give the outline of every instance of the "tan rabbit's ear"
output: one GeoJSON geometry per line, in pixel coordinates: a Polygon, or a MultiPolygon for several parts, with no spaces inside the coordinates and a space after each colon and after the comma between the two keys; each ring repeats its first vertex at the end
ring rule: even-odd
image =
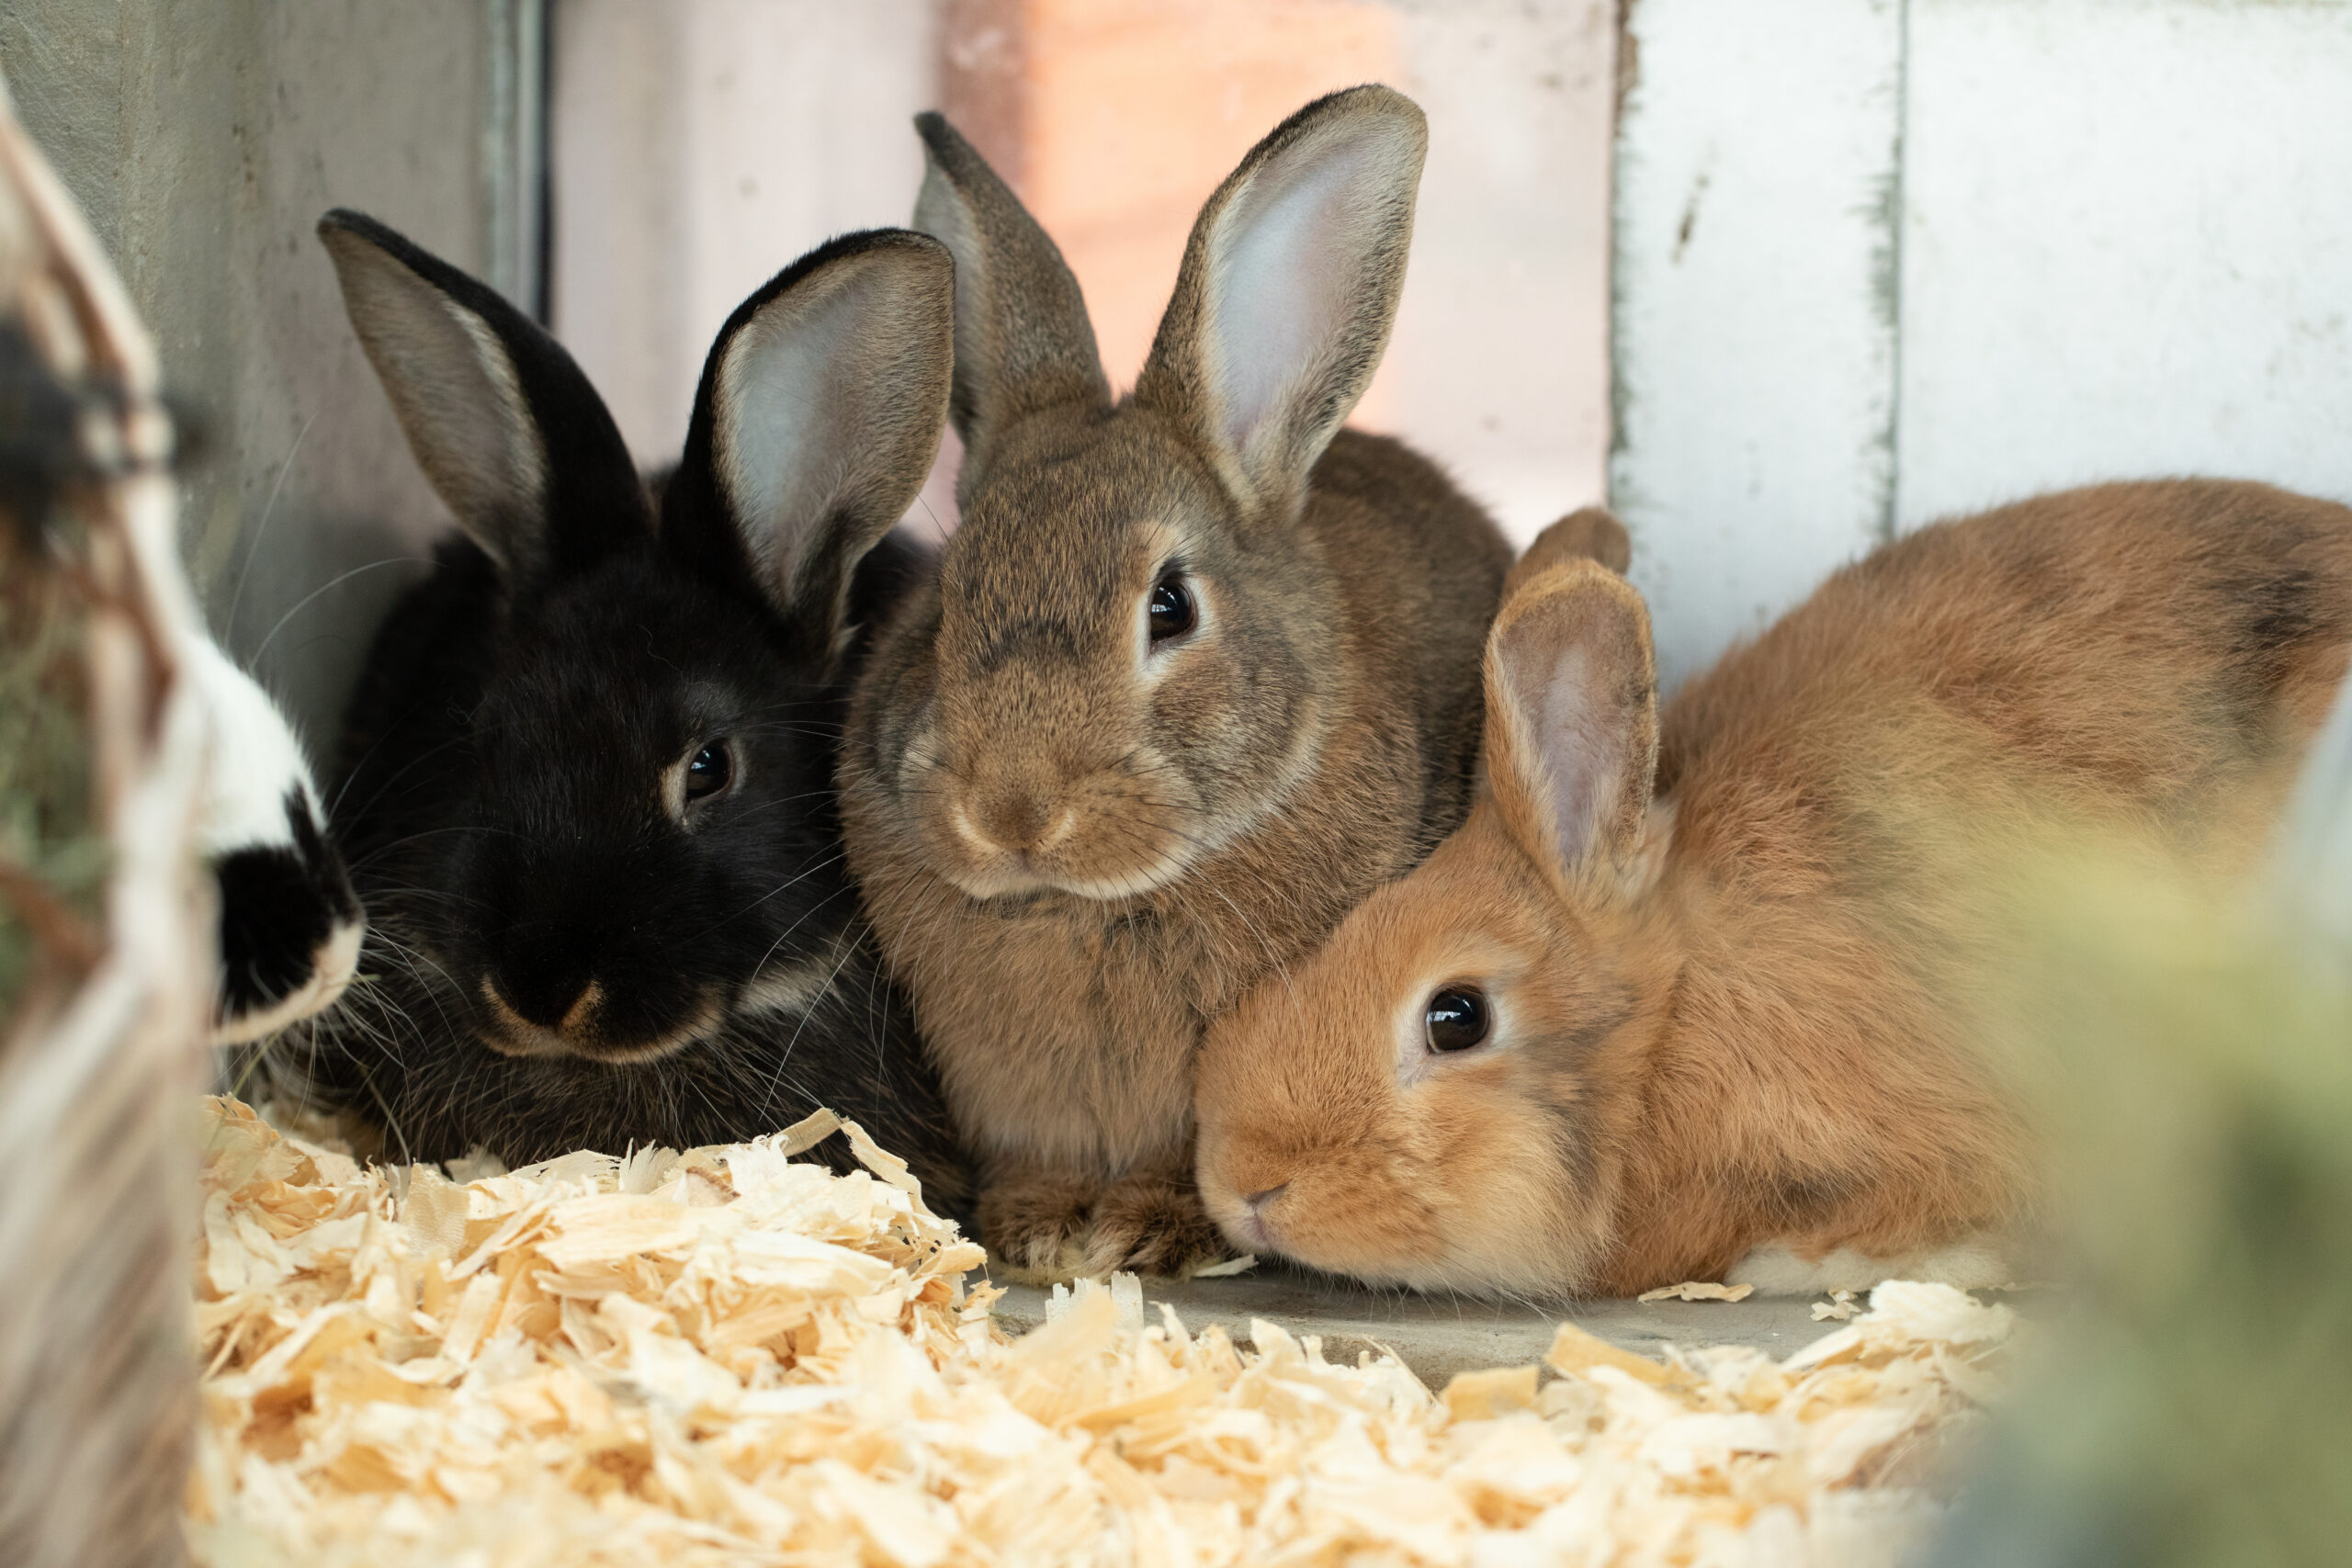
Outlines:
{"type": "Polygon", "coordinates": [[[1611,887],[1639,849],[1656,770],[1657,739],[1655,666],[1646,609],[1633,586],[1594,560],[1575,558],[1532,578],[1507,602],[1488,637],[1485,671],[1487,709],[1485,748],[1487,784],[1514,838],[1571,893],[1589,895],[1611,887]]]}
{"type": "Polygon", "coordinates": [[[1172,299],[1136,389],[1136,400],[1171,418],[1201,443],[1233,494],[1258,515],[1289,522],[1303,504],[1307,473],[1368,385],[1385,350],[1401,290],[1427,135],[1423,114],[1411,101],[1386,87],[1369,85],[1330,95],[1301,109],[1258,144],[1204,206],[1191,234],[1172,299]]]}
{"type": "Polygon", "coordinates": [[[755,585],[816,658],[829,657],[842,630],[854,569],[913,502],[933,461],[946,416],[952,355],[953,263],[941,244],[911,231],[882,230],[842,235],[804,256],[743,301],[721,330],[707,360],[679,468],[664,492],[664,544],[725,586],[740,585],[747,565],[755,585]]]}
{"type": "Polygon", "coordinates": [[[996,436],[1031,412],[1065,404],[1107,408],[1111,399],[1080,287],[1057,247],[995,172],[942,115],[926,112],[914,121],[926,151],[927,169],[915,210],[913,226],[944,243],[955,261],[955,347],[953,419],[966,448],[966,473],[983,471],[996,436]]]}
{"type": "Polygon", "coordinates": [[[1504,585],[1504,598],[1509,599],[1521,586],[1547,570],[1577,559],[1593,559],[1621,576],[1628,570],[1631,559],[1631,539],[1623,525],[1602,507],[1585,507],[1561,517],[1540,533],[1510,569],[1504,585]]]}

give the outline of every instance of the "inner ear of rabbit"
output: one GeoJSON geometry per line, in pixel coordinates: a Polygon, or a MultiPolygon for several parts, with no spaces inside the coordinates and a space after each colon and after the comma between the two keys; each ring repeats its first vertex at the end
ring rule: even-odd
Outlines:
{"type": "Polygon", "coordinates": [[[888,230],[845,236],[803,257],[747,299],[729,319],[711,351],[690,429],[677,502],[665,505],[664,534],[673,547],[725,577],[747,569],[803,650],[825,664],[838,658],[847,634],[852,578],[858,564],[912,503],[930,470],[946,419],[953,353],[953,263],[944,248],[922,235],[888,230]],[[711,539],[715,512],[731,524],[732,541],[711,539]],[[716,487],[722,506],[709,507],[705,488],[716,487]]]}
{"type": "Polygon", "coordinates": [[[1252,511],[1287,518],[1303,503],[1308,472],[1363,394],[1385,350],[1401,290],[1426,141],[1426,122],[1411,102],[1385,88],[1364,86],[1309,105],[1270,136],[1204,206],[1187,248],[1176,292],[1136,389],[1136,402],[1170,413],[1192,430],[1235,495],[1252,511]]]}
{"type": "Polygon", "coordinates": [[[1651,839],[1648,829],[1671,825],[1652,813],[1657,742],[1656,677],[1645,608],[1631,586],[1596,561],[1579,558],[1541,573],[1504,606],[1487,642],[1487,781],[1510,832],[1566,892],[1584,897],[1646,884],[1663,850],[1664,833],[1651,839]]]}
{"type": "Polygon", "coordinates": [[[317,231],[335,267],[349,318],[420,466],[465,533],[514,581],[583,566],[652,537],[650,501],[607,410],[564,348],[494,291],[364,214],[336,209],[321,219],[317,231]]]}

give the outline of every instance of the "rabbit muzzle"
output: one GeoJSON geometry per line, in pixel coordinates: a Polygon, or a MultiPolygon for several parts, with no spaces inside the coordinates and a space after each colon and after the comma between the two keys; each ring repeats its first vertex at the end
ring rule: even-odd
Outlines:
{"type": "Polygon", "coordinates": [[[1204,1125],[1198,1157],[1199,1190],[1212,1219],[1233,1245],[1253,1252],[1280,1254],[1313,1267],[1374,1280],[1410,1283],[1448,1251],[1435,1211],[1417,1198],[1409,1161],[1377,1137],[1351,1141],[1346,1147],[1300,1147],[1280,1134],[1262,1136],[1255,1129],[1222,1128],[1212,1134],[1204,1125]]]}
{"type": "Polygon", "coordinates": [[[1053,891],[1106,902],[1142,897],[1175,879],[1190,865],[1187,804],[1165,776],[1167,769],[1138,753],[1114,764],[1065,776],[1052,767],[996,761],[957,773],[942,769],[929,791],[924,836],[942,875],[968,896],[978,899],[1053,891]]]}
{"type": "Polygon", "coordinates": [[[707,999],[681,1023],[644,1038],[615,1037],[607,995],[601,982],[592,978],[578,990],[552,1024],[537,1021],[517,1009],[492,975],[484,974],[478,988],[487,1015],[480,1036],[490,1050],[510,1057],[574,1057],[616,1065],[653,1061],[675,1053],[718,1027],[726,1013],[716,999],[707,999]]]}

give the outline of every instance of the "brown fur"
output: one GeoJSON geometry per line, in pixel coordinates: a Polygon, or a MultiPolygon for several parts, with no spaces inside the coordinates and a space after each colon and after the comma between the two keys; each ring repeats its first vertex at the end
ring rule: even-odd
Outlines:
{"type": "Polygon", "coordinates": [[[922,121],[933,165],[917,220],[957,252],[956,416],[967,442],[960,530],[881,639],[855,697],[842,782],[851,858],[892,969],[906,985],[965,1133],[987,1164],[979,1223],[989,1243],[1015,1264],[1049,1269],[1082,1236],[1087,1268],[1178,1269],[1216,1245],[1191,1188],[1191,1062],[1204,1021],[1312,946],[1374,884],[1404,872],[1462,818],[1476,757],[1477,649],[1510,558],[1498,532],[1428,463],[1392,441],[1336,430],[1377,363],[1400,285],[1423,130],[1417,109],[1374,87],[1322,99],[1271,134],[1203,209],[1155,352],[1133,397],[1112,405],[1073,279],[1035,222],[944,120],[922,121]],[[1257,209],[1332,168],[1374,172],[1326,218],[1331,333],[1265,419],[1240,420],[1217,261],[1257,209]],[[1200,608],[1199,628],[1160,650],[1146,636],[1146,598],[1170,562],[1182,562],[1200,608]]]}
{"type": "Polygon", "coordinates": [[[1631,567],[1631,539],[1623,525],[1602,507],[1586,507],[1564,516],[1544,530],[1512,566],[1506,579],[1504,596],[1509,599],[1523,582],[1541,572],[1580,558],[1594,560],[1621,576],[1631,567]]]}
{"type": "Polygon", "coordinates": [[[2014,1109],[1944,1003],[1997,936],[1986,906],[1971,905],[1972,874],[1996,873],[2018,824],[2121,822],[2227,867],[2245,864],[2345,669],[2352,626],[2352,510],[2256,485],[2175,480],[2082,490],[1921,530],[1832,577],[1809,602],[1687,687],[1662,716],[1653,795],[1644,744],[1654,701],[1645,612],[1629,588],[1593,564],[1560,560],[1519,581],[1489,637],[1487,779],[1468,822],[1409,877],[1376,891],[1313,960],[1255,992],[1209,1035],[1200,1065],[1200,1183],[1212,1213],[1234,1242],[1377,1280],[1547,1293],[1622,1292],[1722,1274],[1754,1248],[1780,1242],[1805,1259],[1846,1247],[1874,1258],[1913,1258],[1974,1235],[2008,1234],[2030,1212],[2030,1151],[2014,1109]],[[1439,1056],[1423,1044],[1421,1013],[1436,987],[1477,984],[1499,1021],[1484,1045],[1439,1056]]]}

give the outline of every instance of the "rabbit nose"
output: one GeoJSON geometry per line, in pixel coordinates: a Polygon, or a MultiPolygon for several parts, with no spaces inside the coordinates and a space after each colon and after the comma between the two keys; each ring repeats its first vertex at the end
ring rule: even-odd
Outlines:
{"type": "Polygon", "coordinates": [[[496,1010],[512,1015],[529,1026],[566,1036],[576,1035],[589,1026],[604,998],[603,987],[597,980],[585,976],[545,986],[516,987],[510,979],[503,985],[495,975],[484,975],[481,987],[496,1010]]]}
{"type": "Polygon", "coordinates": [[[1253,1213],[1261,1213],[1271,1203],[1286,1191],[1289,1182],[1283,1183],[1247,1195],[1245,1201],[1253,1213]]]}
{"type": "Polygon", "coordinates": [[[971,814],[970,833],[988,847],[1014,853],[1049,849],[1068,837],[1074,824],[1074,814],[1067,806],[1057,810],[1041,791],[1017,787],[993,792],[978,801],[971,814]]]}

